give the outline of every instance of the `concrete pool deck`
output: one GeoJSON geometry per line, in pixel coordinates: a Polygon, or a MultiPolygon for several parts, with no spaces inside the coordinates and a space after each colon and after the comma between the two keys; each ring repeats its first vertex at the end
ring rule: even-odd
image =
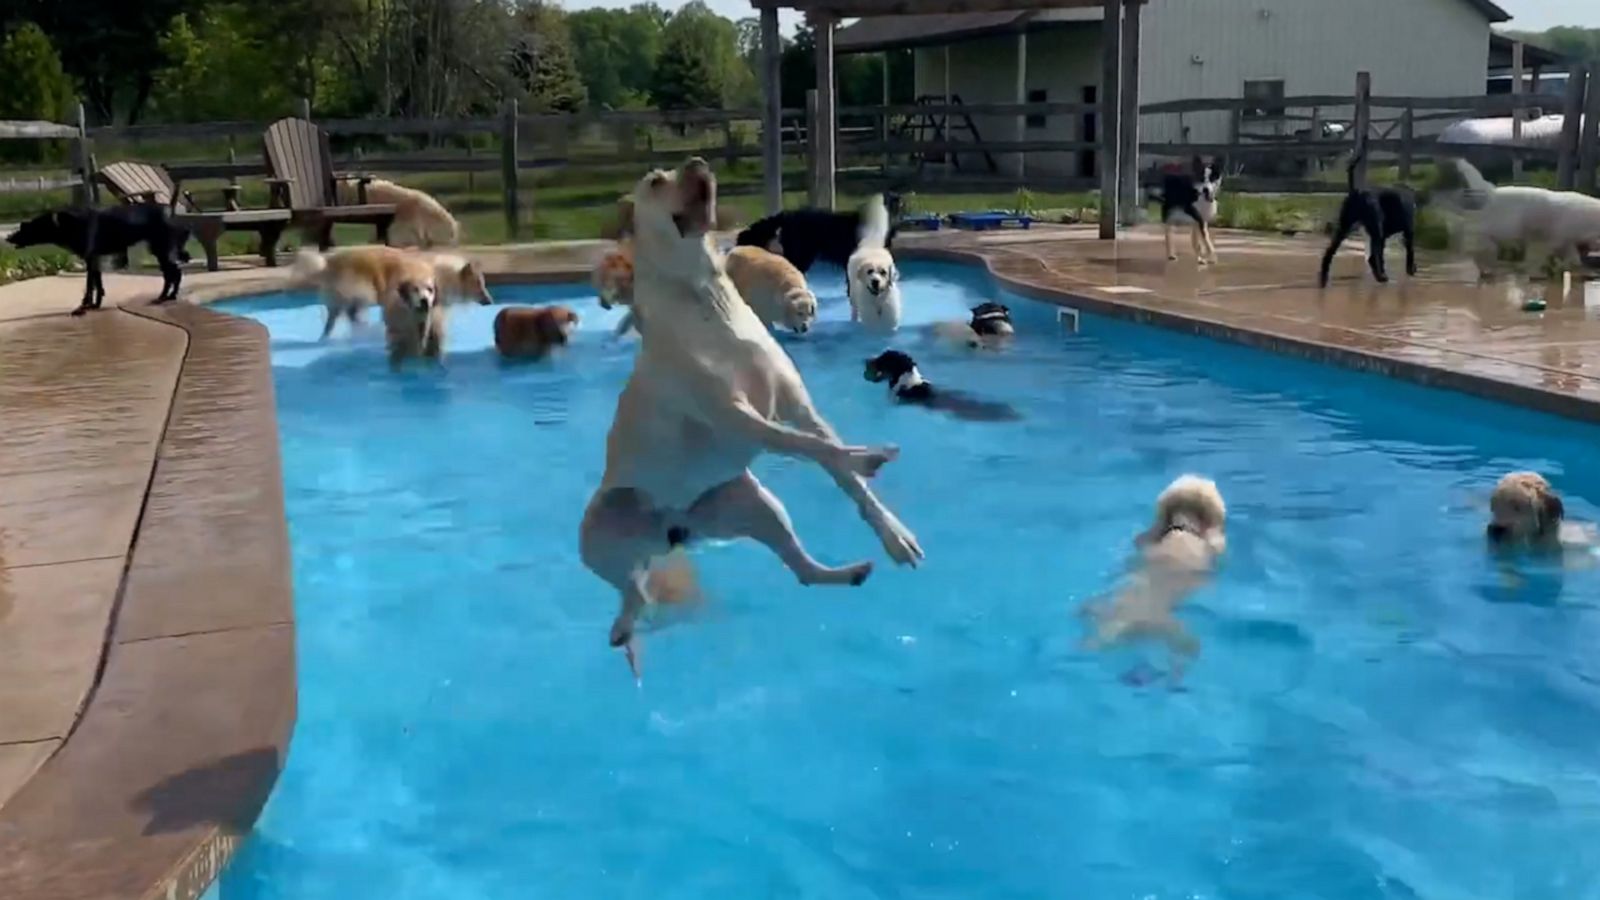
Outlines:
{"type": "MultiPolygon", "coordinates": [[[[160,279],[141,275],[110,275],[107,311],[73,319],[83,280],[77,274],[0,287],[0,880],[6,899],[197,897],[250,828],[283,763],[294,716],[293,614],[267,336],[256,324],[189,304],[148,307],[160,279]]],[[[983,264],[1010,289],[1065,305],[1445,386],[1589,421],[1600,421],[1600,284],[1581,284],[1533,314],[1507,286],[1478,286],[1462,265],[1426,265],[1422,277],[1379,287],[1365,277],[1358,250],[1341,257],[1331,289],[1314,288],[1320,242],[1230,233],[1219,236],[1222,264],[1211,269],[1163,258],[1159,231],[1139,229],[1114,248],[1095,240],[1091,228],[1043,228],[1028,232],[908,234],[897,245],[904,258],[945,258],[983,264]]],[[[582,280],[604,242],[473,250],[498,280],[582,280]]],[[[221,272],[189,274],[184,294],[195,303],[278,288],[285,273],[232,263],[221,272]]]]}

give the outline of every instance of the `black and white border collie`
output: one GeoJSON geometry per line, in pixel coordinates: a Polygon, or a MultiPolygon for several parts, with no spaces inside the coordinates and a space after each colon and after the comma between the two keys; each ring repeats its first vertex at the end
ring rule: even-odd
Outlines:
{"type": "Polygon", "coordinates": [[[1180,224],[1192,225],[1191,241],[1198,262],[1202,265],[1217,262],[1217,254],[1211,231],[1218,212],[1218,200],[1222,185],[1222,175],[1217,165],[1195,156],[1191,174],[1169,173],[1163,176],[1161,193],[1159,197],[1167,258],[1175,261],[1178,257],[1173,245],[1173,226],[1180,224]]]}
{"type": "Polygon", "coordinates": [[[901,351],[887,350],[865,362],[864,379],[873,383],[888,382],[891,394],[897,402],[921,406],[949,414],[963,420],[991,422],[1020,420],[1021,416],[1014,408],[1007,404],[977,399],[962,393],[938,388],[923,378],[913,358],[901,351]]]}

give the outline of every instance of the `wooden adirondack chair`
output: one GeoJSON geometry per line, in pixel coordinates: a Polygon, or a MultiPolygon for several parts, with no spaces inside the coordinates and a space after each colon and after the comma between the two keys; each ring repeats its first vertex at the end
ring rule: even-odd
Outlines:
{"type": "Polygon", "coordinates": [[[391,204],[366,204],[366,186],[372,176],[335,172],[326,132],[306,120],[290,117],[275,122],[266,130],[263,140],[274,207],[291,210],[293,224],[315,238],[323,251],[332,246],[332,229],[338,223],[372,224],[375,228],[378,242],[385,243],[397,209],[391,204]],[[339,206],[337,186],[341,182],[355,182],[360,203],[349,206],[339,206]]]}
{"type": "Polygon", "coordinates": [[[218,241],[226,231],[252,231],[259,236],[261,253],[267,265],[276,266],[277,241],[290,223],[291,211],[284,209],[241,210],[237,201],[238,187],[230,186],[222,189],[224,210],[214,212],[202,210],[191,194],[182,190],[165,169],[146,163],[119,161],[100,169],[97,176],[118,199],[128,203],[153,202],[170,207],[174,223],[189,230],[203,246],[209,271],[219,269],[218,241]]]}

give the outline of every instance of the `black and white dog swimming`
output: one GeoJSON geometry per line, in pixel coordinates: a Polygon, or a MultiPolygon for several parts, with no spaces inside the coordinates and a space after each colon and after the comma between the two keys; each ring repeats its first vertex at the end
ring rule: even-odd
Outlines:
{"type": "Polygon", "coordinates": [[[107,256],[126,260],[127,251],[143,241],[155,257],[163,277],[163,289],[155,302],[162,303],[177,299],[182,276],[179,266],[190,258],[185,249],[188,231],[172,223],[168,208],[159,204],[146,203],[121,206],[108,210],[72,209],[42,214],[22,224],[6,241],[17,248],[54,245],[73,253],[85,261],[87,272],[85,292],[80,306],[72,314],[76,316],[101,307],[105,296],[100,259],[107,256]]]}
{"type": "Polygon", "coordinates": [[[1351,159],[1347,171],[1348,191],[1341,204],[1337,225],[1321,263],[1318,285],[1327,287],[1331,264],[1340,246],[1358,225],[1366,232],[1368,264],[1376,280],[1381,283],[1389,281],[1385,264],[1385,252],[1388,239],[1397,235],[1402,236],[1406,255],[1406,273],[1412,277],[1416,274],[1415,251],[1415,232],[1418,201],[1412,191],[1405,187],[1385,187],[1375,190],[1357,187],[1356,170],[1362,156],[1358,154],[1351,159]]]}
{"type": "Polygon", "coordinates": [[[973,349],[997,349],[1004,346],[1015,333],[1008,306],[992,301],[987,301],[972,307],[970,319],[966,322],[954,321],[936,322],[933,327],[934,333],[958,345],[973,349]]]}
{"type": "Polygon", "coordinates": [[[964,420],[992,422],[1020,420],[1021,416],[1015,409],[1007,404],[977,399],[962,393],[938,388],[923,378],[913,358],[901,351],[887,350],[865,362],[864,379],[877,384],[888,381],[891,393],[897,402],[921,406],[947,413],[964,420]]]}
{"type": "MultiPolygon", "coordinates": [[[[784,211],[758,221],[736,235],[736,244],[743,246],[757,246],[784,257],[801,271],[806,272],[819,259],[844,269],[859,246],[866,217],[863,210],[844,212],[806,208],[784,211]]],[[[890,250],[898,229],[892,224],[898,217],[898,203],[895,195],[887,194],[883,197],[891,223],[883,243],[883,249],[890,250]]]]}
{"type": "Polygon", "coordinates": [[[1192,226],[1191,241],[1198,263],[1203,264],[1217,262],[1216,248],[1211,233],[1211,227],[1217,217],[1219,197],[1222,185],[1222,175],[1215,163],[1208,163],[1195,156],[1190,174],[1170,173],[1164,175],[1159,198],[1167,258],[1175,261],[1178,257],[1173,245],[1173,226],[1186,223],[1192,226]]]}

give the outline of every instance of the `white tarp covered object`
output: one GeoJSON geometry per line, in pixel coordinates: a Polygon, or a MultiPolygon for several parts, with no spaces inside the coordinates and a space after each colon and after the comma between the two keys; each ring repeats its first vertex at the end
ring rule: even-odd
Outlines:
{"type": "MultiPolygon", "coordinates": [[[[1513,119],[1508,117],[1461,120],[1448,125],[1438,136],[1439,143],[1502,146],[1513,146],[1513,119]]],[[[1558,149],[1565,117],[1559,113],[1523,121],[1521,146],[1558,149]]]]}

